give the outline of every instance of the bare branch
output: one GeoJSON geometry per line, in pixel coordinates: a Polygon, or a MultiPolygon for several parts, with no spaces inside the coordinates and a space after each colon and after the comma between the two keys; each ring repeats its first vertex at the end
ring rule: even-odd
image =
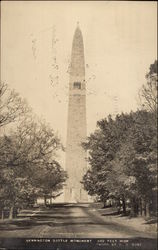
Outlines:
{"type": "Polygon", "coordinates": [[[0,82],[0,127],[4,126],[8,124],[16,121],[25,115],[31,110],[28,106],[27,102],[19,96],[19,94],[14,91],[9,89],[7,84],[5,83],[0,82]]]}
{"type": "MultiPolygon", "coordinates": [[[[150,68],[151,74],[150,72],[146,75],[147,83],[144,85],[142,87],[139,93],[139,97],[140,101],[142,107],[150,111],[155,112],[157,109],[158,102],[157,95],[158,81],[157,72],[154,71],[153,73],[151,70],[151,66],[150,68]]],[[[155,61],[154,65],[156,65],[158,63],[155,61]]],[[[155,69],[157,69],[156,67],[155,69]]]]}

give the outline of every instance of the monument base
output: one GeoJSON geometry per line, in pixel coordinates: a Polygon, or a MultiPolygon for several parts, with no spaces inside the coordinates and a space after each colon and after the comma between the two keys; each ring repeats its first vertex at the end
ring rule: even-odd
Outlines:
{"type": "Polygon", "coordinates": [[[88,202],[88,195],[86,191],[84,189],[80,188],[74,188],[70,187],[72,188],[65,188],[65,196],[64,194],[65,198],[64,201],[70,203],[84,203],[88,202]]]}

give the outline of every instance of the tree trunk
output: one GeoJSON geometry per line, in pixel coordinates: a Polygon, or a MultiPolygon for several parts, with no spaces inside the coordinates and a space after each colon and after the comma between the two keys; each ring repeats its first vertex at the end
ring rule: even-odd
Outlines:
{"type": "Polygon", "coordinates": [[[142,197],[142,216],[146,216],[146,203],[144,199],[142,197]]]}
{"type": "Polygon", "coordinates": [[[50,197],[50,205],[52,205],[52,197],[50,197]]]}
{"type": "Polygon", "coordinates": [[[2,220],[4,220],[4,210],[2,208],[1,219],[2,220]]]}
{"type": "Polygon", "coordinates": [[[13,217],[13,211],[14,207],[13,206],[10,208],[9,215],[9,219],[11,219],[12,221],[13,217]]]}
{"type": "Polygon", "coordinates": [[[123,196],[122,202],[123,214],[126,215],[126,205],[125,198],[123,196]]]}
{"type": "Polygon", "coordinates": [[[117,207],[117,211],[119,215],[120,214],[121,206],[120,199],[118,199],[117,207]]]}
{"type": "Polygon", "coordinates": [[[44,199],[44,205],[47,206],[47,198],[45,194],[44,199]]]}
{"type": "Polygon", "coordinates": [[[139,215],[142,216],[142,201],[140,197],[139,202],[139,215]]]}
{"type": "Polygon", "coordinates": [[[149,206],[149,202],[146,202],[146,217],[150,217],[150,211],[149,206]]]}
{"type": "Polygon", "coordinates": [[[138,213],[138,210],[137,205],[138,205],[136,200],[137,199],[133,198],[131,200],[131,207],[130,216],[132,217],[136,217],[138,213]]]}
{"type": "Polygon", "coordinates": [[[103,208],[106,208],[106,201],[103,201],[103,208]]]}
{"type": "Polygon", "coordinates": [[[135,201],[135,215],[138,216],[139,210],[139,200],[137,198],[135,201]]]}
{"type": "Polygon", "coordinates": [[[135,216],[134,211],[134,204],[132,203],[131,205],[130,216],[133,217],[135,216]]]}

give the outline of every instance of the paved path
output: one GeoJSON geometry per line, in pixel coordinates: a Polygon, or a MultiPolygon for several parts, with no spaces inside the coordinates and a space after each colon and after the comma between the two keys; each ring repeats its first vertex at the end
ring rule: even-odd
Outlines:
{"type": "Polygon", "coordinates": [[[58,237],[84,238],[88,237],[93,238],[110,238],[121,237],[125,238],[128,237],[135,237],[152,238],[156,236],[151,233],[144,233],[134,229],[127,225],[123,225],[119,224],[107,217],[102,216],[91,208],[89,208],[87,204],[62,204],[60,205],[56,205],[51,208],[44,208],[40,210],[31,211],[29,212],[24,210],[22,214],[20,214],[19,219],[12,222],[0,223],[0,237],[40,237],[44,238],[51,237],[55,238],[58,237]]]}

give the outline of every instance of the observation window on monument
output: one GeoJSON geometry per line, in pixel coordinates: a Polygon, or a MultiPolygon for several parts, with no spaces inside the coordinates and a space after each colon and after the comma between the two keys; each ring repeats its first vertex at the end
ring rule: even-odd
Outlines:
{"type": "Polygon", "coordinates": [[[74,88],[77,89],[81,89],[81,83],[79,82],[74,82],[74,88]]]}

